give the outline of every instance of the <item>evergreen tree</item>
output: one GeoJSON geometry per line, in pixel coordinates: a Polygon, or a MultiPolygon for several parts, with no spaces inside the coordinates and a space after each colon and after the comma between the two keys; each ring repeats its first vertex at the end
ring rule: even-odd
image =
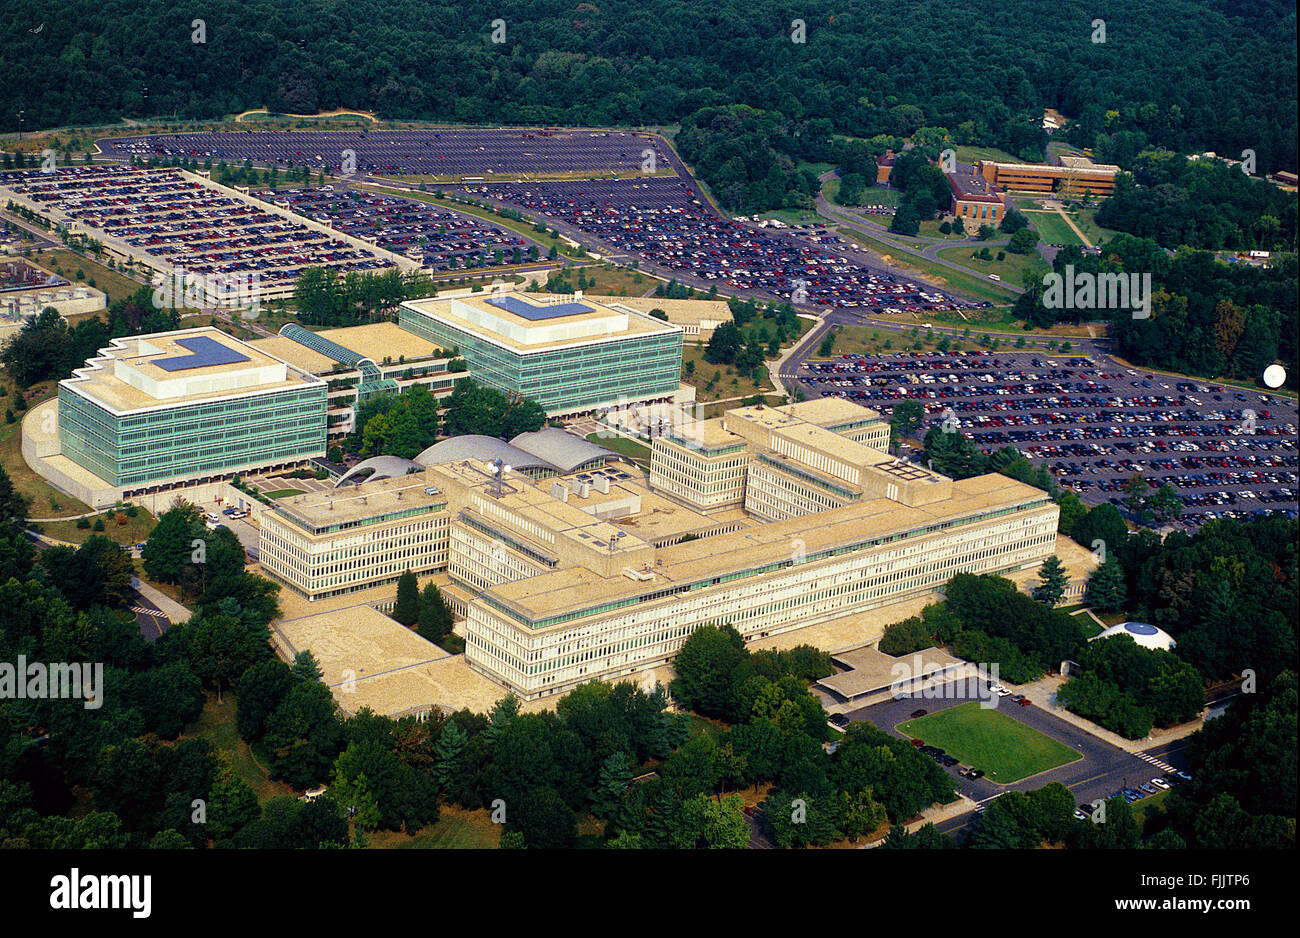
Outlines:
{"type": "Polygon", "coordinates": [[[468,741],[468,734],[454,721],[448,721],[444,727],[433,750],[434,763],[430,771],[431,777],[440,790],[445,792],[456,771],[459,759],[468,741]]]}
{"type": "Polygon", "coordinates": [[[435,584],[429,582],[421,593],[419,603],[419,613],[417,623],[417,630],[420,635],[428,640],[436,643],[452,632],[453,620],[452,613],[435,584]]]}
{"type": "Polygon", "coordinates": [[[408,627],[416,626],[420,613],[420,597],[416,575],[408,568],[398,579],[397,594],[392,615],[393,619],[408,627]]]}
{"type": "Polygon", "coordinates": [[[1053,554],[1045,560],[1037,573],[1041,582],[1033,591],[1033,599],[1049,607],[1057,605],[1064,596],[1068,577],[1059,558],[1053,554]]]}
{"type": "Polygon", "coordinates": [[[311,650],[305,650],[296,654],[293,662],[292,671],[293,678],[298,681],[321,681],[323,674],[311,650]]]}
{"type": "Polygon", "coordinates": [[[1126,586],[1123,568],[1117,555],[1111,554],[1104,563],[1093,572],[1089,579],[1085,593],[1085,602],[1097,610],[1103,612],[1113,612],[1123,607],[1126,599],[1126,586]]]}
{"type": "Polygon", "coordinates": [[[609,818],[620,806],[624,794],[632,781],[629,756],[624,752],[616,752],[609,755],[600,766],[598,779],[595,787],[592,813],[599,817],[609,818]]]}

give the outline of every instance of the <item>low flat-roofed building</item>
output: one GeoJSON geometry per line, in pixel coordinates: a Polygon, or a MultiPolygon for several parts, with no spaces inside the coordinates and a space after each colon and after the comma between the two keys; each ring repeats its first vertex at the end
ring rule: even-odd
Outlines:
{"type": "Polygon", "coordinates": [[[328,386],[327,424],[329,437],[336,438],[355,432],[356,408],[378,394],[398,393],[414,384],[424,385],[439,402],[450,396],[457,381],[469,375],[466,371],[450,371],[451,355],[437,345],[390,322],[382,322],[350,327],[312,331],[293,323],[285,325],[276,336],[255,340],[248,344],[327,380],[328,386]]]}
{"type": "Polygon", "coordinates": [[[974,228],[985,225],[995,228],[999,225],[1004,213],[1004,196],[1000,195],[985,178],[981,176],[975,167],[958,163],[955,172],[946,174],[952,194],[951,212],[974,228]]]}
{"type": "Polygon", "coordinates": [[[707,340],[718,326],[734,320],[727,301],[720,299],[673,299],[652,296],[635,297],[598,296],[587,293],[588,298],[612,307],[627,307],[649,315],[655,309],[662,310],[668,317],[668,322],[681,327],[685,337],[707,340]]]}
{"type": "Polygon", "coordinates": [[[850,701],[866,695],[893,689],[905,694],[920,690],[929,680],[951,676],[967,667],[968,663],[934,647],[924,649],[908,655],[895,656],[887,655],[871,645],[832,655],[833,663],[845,669],[816,682],[816,686],[831,693],[839,701],[850,701]]]}
{"type": "Polygon", "coordinates": [[[461,656],[454,656],[364,603],[275,622],[271,637],[282,658],[290,662],[298,652],[310,651],[321,669],[323,682],[329,687],[339,708],[352,716],[364,708],[391,718],[428,716],[435,708],[447,712],[466,707],[483,712],[504,694],[501,687],[469,669],[461,656]]]}
{"type": "MultiPolygon", "coordinates": [[[[699,510],[710,511],[744,505],[746,511],[764,520],[776,520],[796,512],[808,513],[845,504],[869,491],[863,485],[882,478],[880,471],[869,468],[892,460],[883,453],[889,442],[889,426],[878,413],[839,398],[821,399],[776,407],[758,406],[732,409],[717,418],[689,423],[654,440],[651,453],[650,485],[699,510]]],[[[888,496],[888,490],[876,485],[870,489],[888,496]]]]}
{"type": "Polygon", "coordinates": [[[576,564],[617,576],[628,563],[647,563],[656,547],[730,531],[751,522],[735,517],[707,517],[647,489],[639,475],[616,466],[585,469],[566,476],[535,480],[515,470],[497,472],[489,462],[468,458],[452,462],[402,468],[332,490],[283,498],[262,515],[259,546],[262,570],[311,602],[395,582],[407,568],[418,574],[443,570],[470,591],[576,564]]]}
{"type": "Polygon", "coordinates": [[[476,381],[510,394],[516,394],[536,400],[550,415],[586,413],[643,402],[671,400],[680,388],[682,328],[627,307],[609,306],[582,296],[499,291],[459,297],[438,297],[406,301],[399,308],[400,327],[443,347],[454,347],[464,357],[476,381]]]}
{"type": "Polygon", "coordinates": [[[1036,566],[1055,549],[1058,509],[1044,492],[1000,476],[983,476],[952,483],[952,497],[942,502],[910,507],[882,498],[661,548],[650,565],[626,567],[622,580],[577,565],[494,586],[469,605],[466,625],[467,659],[470,665],[500,680],[525,699],[560,692],[595,677],[610,679],[670,660],[692,630],[707,623],[729,623],[747,638],[758,639],[937,589],[957,572],[992,573],[1036,566]]]}
{"type": "Polygon", "coordinates": [[[729,622],[749,641],[768,642],[793,630],[828,628],[841,649],[877,639],[881,623],[854,624],[852,616],[932,595],[957,572],[1005,574],[1023,583],[1049,554],[1060,551],[1056,533],[1059,510],[1045,492],[997,474],[954,481],[895,459],[845,434],[888,434],[878,414],[850,403],[817,401],[783,408],[743,408],[696,428],[691,445],[737,446],[751,464],[785,446],[774,472],[808,468],[838,480],[854,497],[833,507],[805,506],[777,520],[740,502],[707,512],[691,506],[617,463],[538,480],[471,457],[328,492],[283,499],[263,516],[262,567],[307,600],[326,599],[341,590],[371,591],[408,569],[448,577],[466,642],[466,665],[526,700],[537,700],[591,679],[623,679],[667,665],[695,627],[729,622]],[[826,456],[823,470],[801,462],[826,456]]]}
{"type": "Polygon", "coordinates": [[[1004,190],[1048,193],[1053,192],[1068,198],[1090,197],[1097,198],[1109,196],[1113,190],[1115,177],[1120,170],[1118,166],[1111,164],[1097,164],[1083,156],[1061,156],[1059,165],[1013,163],[982,161],[978,164],[979,172],[986,183],[1004,190]]]}
{"type": "Polygon", "coordinates": [[[58,386],[58,452],[102,480],[122,498],[156,489],[222,478],[243,471],[287,467],[324,454],[326,383],[319,378],[211,327],[116,339],[58,386]]]}
{"type": "Polygon", "coordinates": [[[263,571],[311,600],[362,590],[396,580],[408,568],[417,573],[446,567],[450,513],[446,496],[425,472],[375,480],[353,487],[281,498],[260,517],[259,556],[263,571]]]}

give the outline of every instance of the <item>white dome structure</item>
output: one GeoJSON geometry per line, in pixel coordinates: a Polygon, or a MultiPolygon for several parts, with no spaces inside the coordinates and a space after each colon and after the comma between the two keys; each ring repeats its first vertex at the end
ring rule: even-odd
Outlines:
{"type": "Polygon", "coordinates": [[[1148,649],[1170,651],[1175,647],[1176,641],[1167,633],[1154,625],[1138,622],[1123,622],[1106,629],[1092,640],[1097,640],[1120,635],[1127,635],[1139,645],[1148,649]]]}

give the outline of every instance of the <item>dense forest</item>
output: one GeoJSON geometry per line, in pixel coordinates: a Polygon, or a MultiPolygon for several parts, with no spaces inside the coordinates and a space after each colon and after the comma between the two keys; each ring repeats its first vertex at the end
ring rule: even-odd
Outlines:
{"type": "Polygon", "coordinates": [[[1042,3],[1035,0],[892,0],[856,5],[814,0],[794,5],[774,0],[638,3],[627,0],[504,0],[497,4],[310,0],[290,5],[261,0],[182,3],[72,0],[53,18],[37,0],[16,0],[7,7],[13,28],[0,41],[0,130],[111,122],[127,117],[214,118],[261,106],[290,114],[359,107],[386,118],[541,124],[661,124],[678,122],[703,108],[737,104],[775,112],[777,121],[828,120],[836,132],[853,136],[910,135],[922,126],[947,127],[959,142],[1015,145],[1012,128],[1036,128],[1045,106],[1079,119],[1075,135],[1090,145],[1098,134],[1140,132],[1150,144],[1177,150],[1256,151],[1261,171],[1296,166],[1296,9],[1284,0],[1112,0],[1100,8],[1083,0],[1042,3]],[[496,19],[504,22],[503,42],[492,41],[496,19]],[[1104,43],[1092,23],[1104,19],[1104,43]]]}

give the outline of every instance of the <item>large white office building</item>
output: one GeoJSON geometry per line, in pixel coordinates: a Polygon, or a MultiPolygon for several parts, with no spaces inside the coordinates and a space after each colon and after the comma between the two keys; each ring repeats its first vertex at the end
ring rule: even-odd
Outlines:
{"type": "Polygon", "coordinates": [[[289,499],[264,521],[262,554],[267,571],[310,598],[393,579],[405,569],[447,572],[451,605],[463,618],[467,664],[527,700],[565,691],[586,680],[624,676],[669,662],[691,631],[703,624],[730,624],[750,640],[834,620],[934,591],[956,573],[1013,573],[1034,568],[1056,550],[1057,507],[1044,492],[997,474],[956,481],[895,459],[862,441],[884,444],[889,430],[876,414],[851,404],[820,401],[777,408],[744,408],[655,442],[649,488],[641,474],[623,463],[585,464],[583,470],[539,480],[474,457],[431,466],[392,467],[388,475],[331,492],[289,499]],[[702,500],[690,485],[711,476],[721,488],[702,500]]]}

